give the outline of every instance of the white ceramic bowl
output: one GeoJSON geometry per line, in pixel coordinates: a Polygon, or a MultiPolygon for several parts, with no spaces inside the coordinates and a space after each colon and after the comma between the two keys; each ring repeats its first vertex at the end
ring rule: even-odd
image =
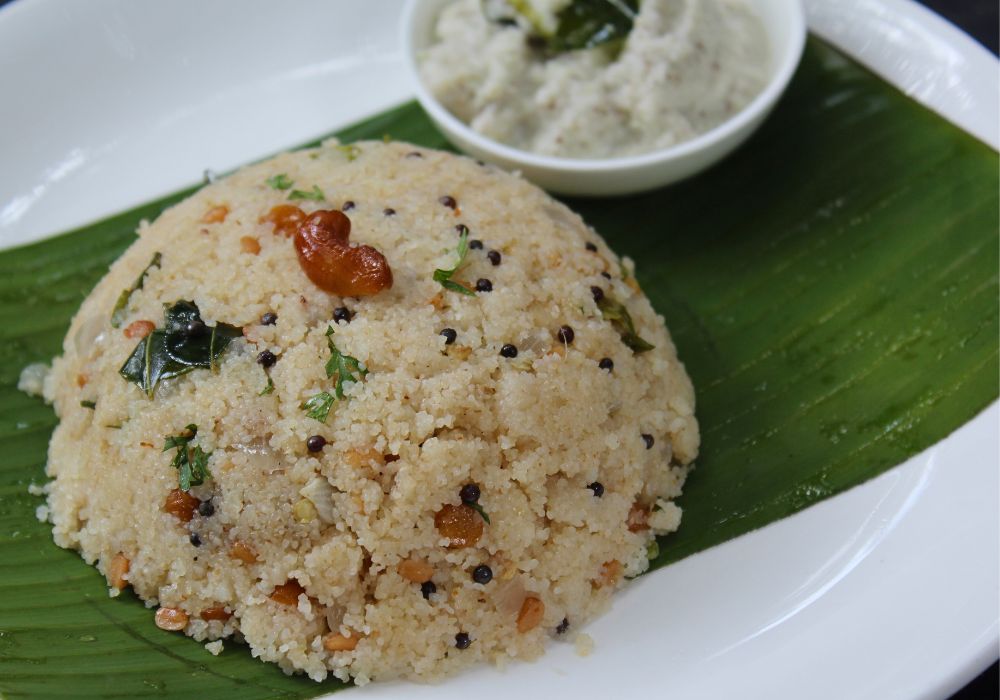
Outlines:
{"type": "Polygon", "coordinates": [[[434,26],[441,9],[452,0],[408,0],[402,16],[402,39],[404,59],[420,103],[446,137],[465,152],[509,170],[516,170],[545,189],[564,194],[599,196],[621,195],[653,189],[688,177],[708,167],[727,155],[750,136],[770,112],[787,86],[800,60],[806,36],[806,23],[799,0],[750,0],[750,4],[762,20],[770,43],[769,80],[764,90],[746,107],[721,125],[689,141],[641,155],[607,159],[576,159],[539,155],[505,145],[477,133],[442,106],[421,81],[417,64],[417,54],[432,43],[434,26]]]}

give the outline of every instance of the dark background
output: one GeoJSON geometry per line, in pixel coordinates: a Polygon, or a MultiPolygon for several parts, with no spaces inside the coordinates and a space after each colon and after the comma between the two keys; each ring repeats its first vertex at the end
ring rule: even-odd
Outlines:
{"type": "MultiPolygon", "coordinates": [[[[998,54],[998,36],[1000,36],[1000,3],[995,0],[917,0],[923,4],[948,19],[961,28],[995,54],[998,54]]],[[[978,700],[982,699],[997,700],[1000,696],[1000,666],[995,662],[992,666],[959,692],[952,696],[952,700],[978,700]]],[[[0,0],[1,8],[14,0],[0,0]]]]}

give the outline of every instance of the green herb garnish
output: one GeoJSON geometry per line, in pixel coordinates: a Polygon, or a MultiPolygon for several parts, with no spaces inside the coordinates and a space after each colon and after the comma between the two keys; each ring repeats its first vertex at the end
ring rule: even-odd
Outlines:
{"type": "Polygon", "coordinates": [[[160,252],[156,252],[149,263],[129,288],[122,291],[119,296],[113,309],[111,317],[111,323],[114,328],[119,328],[125,318],[129,300],[134,292],[143,288],[145,279],[147,275],[153,267],[160,268],[162,256],[160,252]]]}
{"type": "Polygon", "coordinates": [[[270,375],[266,375],[267,377],[267,383],[264,389],[259,392],[259,396],[269,395],[274,392],[275,386],[272,379],[270,375]]]}
{"type": "Polygon", "coordinates": [[[321,201],[325,200],[325,195],[318,186],[314,185],[311,191],[304,191],[296,189],[291,191],[288,197],[288,200],[306,200],[321,201]]]}
{"type": "Polygon", "coordinates": [[[504,25],[519,24],[526,27],[545,49],[554,52],[561,52],[605,46],[615,52],[620,49],[633,27],[639,8],[639,0],[572,0],[555,14],[555,29],[547,25],[529,0],[507,0],[506,4],[484,1],[484,13],[490,20],[504,25]],[[522,22],[511,16],[510,11],[521,17],[522,22]]]}
{"type": "Polygon", "coordinates": [[[306,411],[306,415],[321,422],[325,423],[335,400],[334,396],[328,392],[323,391],[317,394],[304,401],[300,406],[302,410],[306,411]]]}
{"type": "Polygon", "coordinates": [[[80,400],[80,406],[89,409],[96,409],[96,402],[88,400],[80,400]]]}
{"type": "Polygon", "coordinates": [[[475,296],[475,292],[467,287],[451,279],[464,264],[468,251],[468,240],[469,234],[468,229],[464,229],[461,233],[458,246],[456,251],[458,259],[456,264],[451,270],[441,269],[435,269],[433,276],[434,281],[438,282],[447,290],[470,296],[475,296]]]}
{"type": "Polygon", "coordinates": [[[231,342],[242,335],[242,328],[220,322],[210,327],[203,324],[197,304],[190,301],[179,301],[165,309],[165,327],[153,331],[139,342],[132,354],[118,372],[123,378],[134,383],[151,398],[161,381],[183,375],[198,368],[216,369],[219,358],[231,342]]]}
{"type": "Polygon", "coordinates": [[[624,344],[636,353],[647,352],[655,347],[637,334],[631,317],[625,306],[621,303],[608,296],[604,296],[597,304],[604,318],[610,321],[619,333],[624,344]]]}
{"type": "Polygon", "coordinates": [[[647,559],[652,560],[657,558],[660,554],[660,550],[658,540],[654,538],[647,546],[647,559]]]}
{"type": "Polygon", "coordinates": [[[326,334],[331,357],[326,364],[325,368],[327,376],[335,379],[335,393],[338,400],[345,400],[344,385],[361,381],[368,373],[367,369],[363,367],[358,359],[351,356],[342,354],[335,345],[332,338],[334,331],[329,324],[326,334]]]}
{"type": "Polygon", "coordinates": [[[473,502],[463,501],[464,505],[466,505],[475,510],[483,519],[487,524],[491,524],[490,518],[486,512],[481,505],[477,502],[473,502]]]}
{"type": "Polygon", "coordinates": [[[291,188],[295,182],[284,173],[280,173],[267,179],[266,183],[274,189],[283,191],[291,188]]]}
{"type": "Polygon", "coordinates": [[[344,153],[348,161],[351,162],[355,160],[362,152],[361,148],[352,144],[342,144],[335,147],[343,153],[344,153]]]}
{"type": "Polygon", "coordinates": [[[549,38],[549,46],[556,51],[564,51],[593,48],[601,45],[620,46],[632,29],[638,12],[639,0],[574,0],[557,13],[557,27],[553,36],[549,38]]]}
{"type": "Polygon", "coordinates": [[[367,370],[357,358],[343,354],[335,345],[332,338],[334,331],[332,326],[328,326],[326,333],[328,345],[331,355],[325,366],[327,377],[335,380],[334,394],[324,391],[316,394],[302,403],[300,407],[310,417],[322,422],[326,422],[334,400],[346,400],[345,385],[361,381],[368,374],[367,370]]]}
{"type": "Polygon", "coordinates": [[[207,464],[211,453],[207,453],[199,446],[191,446],[190,444],[197,434],[198,428],[196,424],[189,424],[181,434],[173,436],[166,436],[163,449],[163,453],[173,448],[177,451],[170,465],[178,470],[179,487],[186,492],[192,487],[203,484],[206,479],[211,477],[207,464]]]}

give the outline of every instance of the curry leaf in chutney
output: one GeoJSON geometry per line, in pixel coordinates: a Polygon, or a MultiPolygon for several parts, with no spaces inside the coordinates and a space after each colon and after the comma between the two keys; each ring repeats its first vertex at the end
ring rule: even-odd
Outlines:
{"type": "Polygon", "coordinates": [[[632,29],[638,10],[639,0],[574,0],[557,13],[557,27],[553,36],[547,38],[550,48],[556,51],[564,51],[593,48],[602,45],[623,42],[632,29]]]}

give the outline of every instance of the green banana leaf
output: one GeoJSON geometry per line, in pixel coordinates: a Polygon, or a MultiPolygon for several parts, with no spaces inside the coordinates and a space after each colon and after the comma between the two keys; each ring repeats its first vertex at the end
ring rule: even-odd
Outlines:
{"type": "MultiPolygon", "coordinates": [[[[812,38],[791,88],[771,119],[749,144],[721,166],[685,184],[629,199],[569,201],[620,252],[639,260],[638,279],[670,328],[696,386],[704,449],[681,502],[686,515],[680,532],[661,541],[658,567],[762,526],[860,483],[939,440],[992,402],[998,393],[998,154],[918,105],[839,52],[812,38]]],[[[20,368],[56,354],[72,313],[110,264],[132,240],[135,226],[194,190],[189,190],[50,240],[0,253],[0,426],[4,456],[0,465],[0,692],[7,697],[180,697],[299,698],[339,689],[338,683],[315,684],[254,660],[235,642],[216,658],[188,638],[156,629],[150,612],[130,594],[111,600],[101,576],[73,553],[57,548],[34,512],[43,500],[28,493],[28,485],[42,483],[46,446],[56,419],[49,408],[15,390],[20,368]]],[[[418,106],[409,103],[340,132],[343,140],[389,136],[436,147],[447,147],[418,106]]]]}

